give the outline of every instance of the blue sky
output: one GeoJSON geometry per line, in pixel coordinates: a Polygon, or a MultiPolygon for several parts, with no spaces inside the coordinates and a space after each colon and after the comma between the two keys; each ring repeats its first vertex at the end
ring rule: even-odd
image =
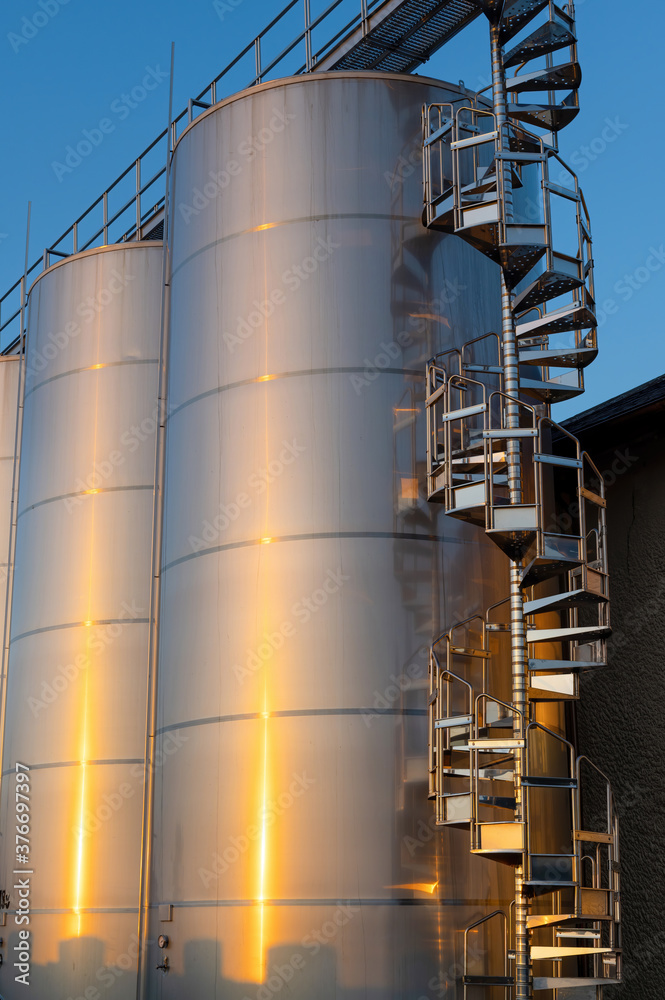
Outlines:
{"type": "MultiPolygon", "coordinates": [[[[31,261],[73,221],[166,125],[168,107],[167,73],[171,40],[176,41],[175,110],[183,108],[282,8],[282,0],[141,0],[118,0],[112,5],[86,0],[4,0],[0,13],[0,92],[3,104],[3,154],[0,166],[0,294],[22,273],[27,202],[33,202],[31,261]],[[60,171],[67,149],[95,130],[103,119],[110,123],[92,152],[71,170],[60,171]],[[141,94],[147,76],[151,87],[139,101],[122,95],[141,94]]],[[[660,125],[658,94],[662,92],[662,42],[665,26],[665,5],[648,0],[578,0],[576,6],[582,67],[581,114],[561,135],[561,153],[579,173],[592,218],[599,313],[600,357],[587,372],[587,392],[581,399],[555,407],[558,420],[665,372],[665,324],[663,320],[663,292],[665,288],[665,213],[663,209],[663,174],[665,166],[665,132],[660,125]]],[[[489,65],[486,21],[481,18],[436,55],[420,72],[477,88],[486,84],[489,65]]],[[[284,30],[275,31],[264,47],[265,59],[278,52],[300,28],[301,8],[298,4],[284,30]]],[[[242,86],[252,70],[248,60],[235,76],[233,90],[242,86]]],[[[314,15],[326,7],[326,0],[311,0],[314,15]]],[[[346,0],[345,12],[354,13],[361,0],[346,0]]]]}

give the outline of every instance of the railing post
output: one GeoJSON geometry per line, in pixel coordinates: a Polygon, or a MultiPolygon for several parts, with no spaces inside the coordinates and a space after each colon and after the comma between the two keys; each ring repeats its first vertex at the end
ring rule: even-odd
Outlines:
{"type": "Polygon", "coordinates": [[[261,65],[261,36],[257,36],[255,40],[255,57],[256,77],[255,82],[258,84],[262,82],[261,65]]]}
{"type": "Polygon", "coordinates": [[[305,30],[306,52],[306,67],[309,73],[312,69],[313,65],[312,56],[311,23],[310,6],[310,0],[304,0],[305,30]]]}
{"type": "Polygon", "coordinates": [[[362,30],[363,37],[367,36],[368,30],[368,11],[367,0],[361,0],[361,8],[362,30]]]}
{"type": "Polygon", "coordinates": [[[108,191],[103,192],[103,236],[104,244],[107,245],[108,243],[108,191]]]}
{"type": "Polygon", "coordinates": [[[141,161],[139,157],[136,161],[136,233],[136,238],[138,242],[141,238],[141,161]]]}

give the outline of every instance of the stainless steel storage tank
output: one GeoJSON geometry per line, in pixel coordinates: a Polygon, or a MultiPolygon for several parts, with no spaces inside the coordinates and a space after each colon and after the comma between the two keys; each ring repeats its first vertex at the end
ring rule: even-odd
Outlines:
{"type": "Polygon", "coordinates": [[[8,638],[5,632],[8,608],[8,600],[13,529],[16,513],[12,503],[18,479],[17,437],[19,386],[22,375],[20,354],[0,356],[0,618],[2,624],[2,669],[0,673],[0,740],[6,694],[6,652],[4,647],[8,638]]]}
{"type": "Polygon", "coordinates": [[[507,561],[479,531],[446,518],[425,501],[424,365],[428,357],[500,326],[498,269],[461,241],[422,228],[421,105],[466,100],[454,86],[414,76],[339,73],[292,78],[246,91],[202,114],[179,139],[174,156],[169,391],[159,666],[158,731],[150,922],[149,996],[196,997],[413,998],[442,996],[460,978],[460,928],[512,897],[512,871],[469,855],[467,832],[433,829],[426,774],[426,649],[440,629],[507,596],[507,561]],[[163,951],[154,945],[160,933],[169,938],[163,951]]]}
{"type": "Polygon", "coordinates": [[[143,778],[155,442],[162,278],[162,245],[140,243],[85,251],[47,269],[30,289],[25,396],[2,791],[2,885],[11,898],[4,937],[8,940],[0,991],[6,999],[26,993],[16,947],[19,929],[30,930],[30,985],[35,996],[79,997],[95,987],[104,998],[134,998],[136,989],[137,922],[143,778]],[[29,767],[29,788],[30,832],[16,843],[17,813],[14,776],[17,763],[29,767]],[[30,924],[16,922],[28,899],[30,924]],[[16,884],[27,878],[29,895],[16,884]]]}

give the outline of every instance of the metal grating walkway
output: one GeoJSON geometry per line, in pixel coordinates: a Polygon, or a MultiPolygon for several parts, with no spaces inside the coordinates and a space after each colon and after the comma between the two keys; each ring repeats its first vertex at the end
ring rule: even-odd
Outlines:
{"type": "Polygon", "coordinates": [[[479,8],[468,0],[392,0],[368,19],[368,29],[363,36],[361,27],[345,39],[325,58],[316,65],[315,70],[369,70],[408,73],[413,71],[456,34],[480,14],[479,8]]]}

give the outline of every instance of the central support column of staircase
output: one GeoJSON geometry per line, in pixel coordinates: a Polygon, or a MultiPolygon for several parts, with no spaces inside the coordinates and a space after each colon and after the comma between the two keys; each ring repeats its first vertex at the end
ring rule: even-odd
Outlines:
{"type": "MultiPolygon", "coordinates": [[[[511,560],[510,577],[510,606],[512,685],[513,707],[517,710],[513,716],[515,740],[523,737],[524,720],[528,717],[527,691],[528,685],[528,655],[522,596],[520,559],[516,556],[511,560]]],[[[528,918],[528,901],[524,891],[524,882],[527,860],[523,853],[522,863],[515,868],[515,1000],[529,1000],[533,996],[528,918]]],[[[517,342],[511,295],[503,267],[501,277],[502,333],[504,389],[507,395],[516,399],[519,394],[519,368],[517,342]]],[[[490,33],[493,107],[498,133],[506,135],[504,128],[507,121],[507,92],[500,33],[502,4],[490,21],[490,33]]],[[[520,443],[517,438],[507,442],[506,457],[510,504],[522,503],[520,443]]],[[[522,824],[522,842],[525,849],[528,842],[526,827],[527,816],[523,804],[521,781],[526,762],[525,750],[516,754],[514,772],[515,821],[522,824]]],[[[510,169],[507,178],[503,176],[504,225],[512,221],[512,182],[510,169]]],[[[519,410],[516,403],[509,402],[506,408],[506,422],[509,430],[519,427],[519,410]]]]}

